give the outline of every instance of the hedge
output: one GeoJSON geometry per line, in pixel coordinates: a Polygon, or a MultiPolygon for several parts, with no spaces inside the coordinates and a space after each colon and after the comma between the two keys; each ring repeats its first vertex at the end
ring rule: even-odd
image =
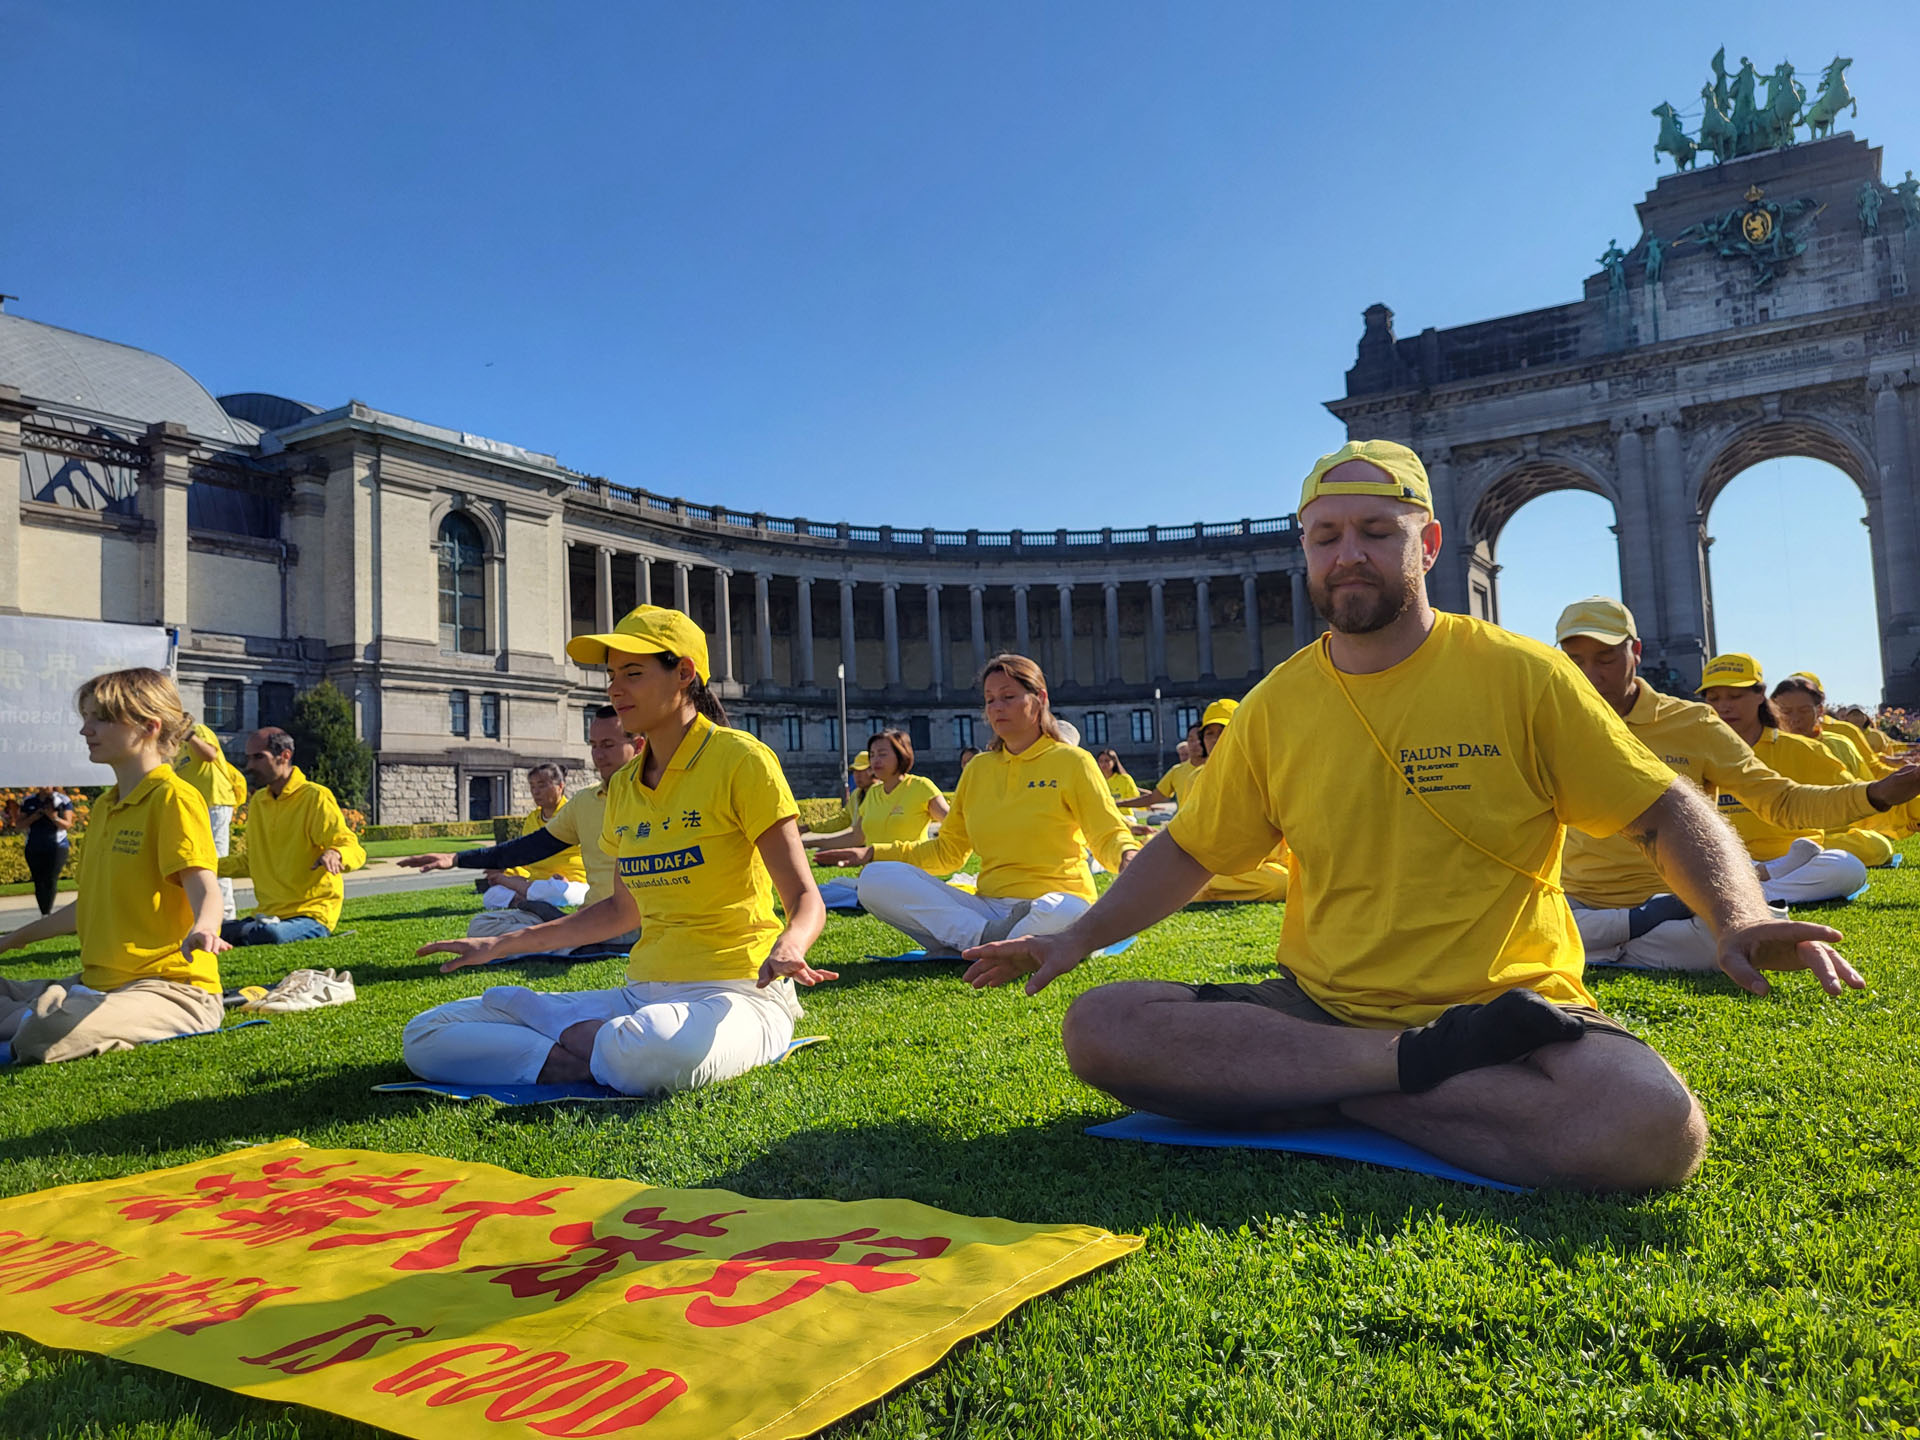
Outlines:
{"type": "MultiPolygon", "coordinates": [[[[359,837],[364,842],[427,838],[468,838],[491,839],[497,835],[498,820],[434,823],[375,825],[367,826],[359,837]]],[[[518,823],[511,817],[501,817],[509,823],[518,823]]]]}

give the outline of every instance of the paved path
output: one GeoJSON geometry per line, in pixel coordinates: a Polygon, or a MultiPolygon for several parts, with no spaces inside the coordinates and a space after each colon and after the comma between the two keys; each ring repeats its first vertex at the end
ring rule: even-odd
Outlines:
{"type": "MultiPolygon", "coordinates": [[[[421,872],[404,869],[392,860],[374,860],[345,878],[345,891],[348,898],[469,886],[478,872],[439,871],[421,872]]],[[[35,918],[39,912],[33,896],[0,896],[0,933],[5,933],[35,918]]],[[[234,883],[236,906],[243,913],[254,905],[251,880],[237,878],[234,883]]],[[[71,900],[73,891],[62,892],[56,903],[65,904],[71,900]]]]}

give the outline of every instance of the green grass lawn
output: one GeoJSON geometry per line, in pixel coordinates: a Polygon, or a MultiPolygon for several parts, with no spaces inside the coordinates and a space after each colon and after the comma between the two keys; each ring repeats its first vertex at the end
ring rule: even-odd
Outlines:
{"type": "MultiPolygon", "coordinates": [[[[1110,977],[1254,978],[1266,971],[1281,919],[1277,908],[1213,909],[1175,917],[1116,960],[1092,963],[1036,1000],[961,987],[956,966],[867,964],[864,952],[902,948],[876,920],[835,916],[815,955],[843,978],[809,995],[800,1034],[830,1034],[834,1043],[708,1091],[632,1106],[511,1110],[368,1093],[370,1084],[401,1077],[400,1024],[418,1009],[501,982],[569,989],[616,982],[617,964],[440,974],[411,948],[459,931],[478,898],[460,889],[349,902],[351,937],[224,957],[228,984],[266,983],[299,964],[352,968],[361,999],[217,1040],[155,1046],[71,1065],[0,1072],[0,1194],[127,1174],[274,1138],[479,1159],[538,1176],[591,1174],[768,1196],[905,1197],[972,1214],[1091,1223],[1148,1236],[1143,1252],[1034,1303],[876,1406],[825,1433],[868,1440],[969,1436],[1815,1436],[1920,1434],[1920,1121],[1920,968],[1910,946],[1920,873],[1876,871],[1872,892],[1843,912],[1849,950],[1872,982],[1867,993],[1828,1002],[1798,976],[1758,1001],[1719,981],[1609,975],[1595,985],[1603,1004],[1668,1054],[1702,1095],[1716,1132],[1706,1167],[1683,1191],[1646,1199],[1500,1195],[1396,1173],[1268,1153],[1175,1150],[1092,1140],[1080,1131],[1119,1107],[1072,1080],[1058,1046],[1059,1017],[1075,992],[1110,977]]],[[[380,1433],[318,1412],[267,1404],[135,1366],[0,1339],[0,1435],[68,1437],[364,1437],[380,1433]]],[[[69,972],[72,946],[51,945],[6,962],[14,975],[69,972]]]]}
{"type": "Polygon", "coordinates": [[[480,848],[491,843],[485,839],[469,838],[437,837],[433,838],[409,838],[363,842],[363,847],[370,859],[394,858],[422,853],[457,853],[462,850],[480,848]]]}

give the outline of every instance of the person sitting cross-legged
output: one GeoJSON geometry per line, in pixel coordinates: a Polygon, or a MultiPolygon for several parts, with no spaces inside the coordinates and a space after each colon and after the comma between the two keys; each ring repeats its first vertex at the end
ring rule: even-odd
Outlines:
{"type": "MultiPolygon", "coordinates": [[[[1638,740],[1715,804],[1723,794],[1733,797],[1763,822],[1798,834],[1832,832],[1891,811],[1920,794],[1920,766],[1869,783],[1850,783],[1833,771],[1809,784],[1772,769],[1708,705],[1658,693],[1637,675],[1642,651],[1634,616],[1620,601],[1595,595],[1567,607],[1556,625],[1556,642],[1638,740]]],[[[1718,947],[1711,929],[1668,889],[1653,861],[1625,834],[1595,839],[1575,829],[1568,834],[1562,875],[1589,964],[1695,971],[1716,970],[1718,947]]]]}
{"type": "Polygon", "coordinates": [[[1424,469],[1411,449],[1388,441],[1356,441],[1321,459],[1308,474],[1298,509],[1312,601],[1332,632],[1271,672],[1245,699],[1192,800],[1079,921],[1060,932],[975,946],[967,977],[977,988],[1025,977],[1032,994],[1100,948],[1177,910],[1215,874],[1244,871],[1286,838],[1294,858],[1275,978],[1256,984],[1113,983],[1079,995],[1066,1015],[1062,1039],[1074,1073],[1133,1107],[1210,1125],[1276,1127],[1327,1117],[1328,1107],[1480,1173],[1515,1184],[1634,1191],[1680,1183],[1696,1168],[1706,1143],[1706,1122],[1688,1087],[1654,1050],[1598,1010],[1582,984],[1581,943],[1558,879],[1565,826],[1636,836],[1673,890],[1716,929],[1722,967],[1745,988],[1764,993],[1763,969],[1811,969],[1829,993],[1862,983],[1833,947],[1838,931],[1773,917],[1739,846],[1699,794],[1640,744],[1561,653],[1483,622],[1431,609],[1424,580],[1443,542],[1424,469]]]}
{"type": "MultiPolygon", "coordinates": [[[[1287,843],[1283,838],[1270,854],[1250,870],[1238,874],[1213,876],[1197,897],[1200,902],[1275,903],[1286,900],[1289,883],[1287,843]]],[[[1199,743],[1203,755],[1211,755],[1218,746],[1239,707],[1239,701],[1223,698],[1209,705],[1202,718],[1199,743]]],[[[1200,794],[1206,782],[1206,772],[1203,767],[1196,775],[1189,791],[1190,799],[1200,794]]]]}
{"type": "Polygon", "coordinates": [[[777,1059],[785,1052],[801,1010],[792,987],[838,978],[807,963],[807,952],[824,928],[825,910],[799,842],[798,811],[775,755],[754,736],[728,727],[726,711],[710,690],[707,638],[683,612],[643,604],[627,614],[611,633],[574,637],[566,652],[576,663],[608,666],[607,693],[621,724],[644,740],[638,756],[609,779],[599,846],[616,860],[620,882],[610,897],[560,919],[497,937],[434,942],[416,952],[452,954],[446,972],[518,954],[547,953],[637,931],[623,986],[582,992],[540,992],[502,985],[418,1014],[404,1027],[402,1055],[421,1079],[461,1084],[600,1083],[630,1095],[657,1094],[711,1084],[777,1059]],[[784,928],[773,909],[776,886],[787,918],[784,928]]]}
{"type": "MultiPolygon", "coordinates": [[[[520,906],[537,907],[534,912],[542,918],[556,918],[559,912],[584,904],[589,889],[584,861],[578,845],[571,845],[533,865],[490,871],[475,886],[481,890],[485,910],[498,911],[520,906]]],[[[535,807],[522,819],[519,838],[534,835],[548,827],[567,800],[565,773],[558,764],[542,763],[528,770],[528,788],[535,807]]]]}
{"type": "Polygon", "coordinates": [[[90,760],[112,768],[116,783],[95,802],[79,860],[76,901],[0,937],[0,953],[58,936],[79,935],[81,973],[58,980],[0,981],[0,1041],[10,1042],[17,1063],[55,1063],[219,1028],[223,1015],[217,954],[229,947],[220,937],[223,899],[214,879],[218,861],[204,799],[167,765],[191,727],[171,678],[156,669],[136,668],[98,675],[81,686],[76,702],[90,760]]]}
{"type": "MultiPolygon", "coordinates": [[[[426,870],[458,868],[484,871],[487,882],[501,883],[513,868],[540,869],[551,866],[571,852],[580,859],[586,880],[585,894],[575,903],[586,908],[611,898],[618,887],[616,859],[597,842],[603,828],[610,780],[638,753],[614,706],[602,705],[589,722],[590,758],[601,783],[568,797],[543,825],[499,845],[455,853],[439,852],[403,857],[398,863],[404,868],[426,870]]],[[[560,917],[540,899],[518,898],[503,908],[486,908],[472,918],[467,927],[468,937],[479,938],[510,934],[560,917]]],[[[631,947],[638,934],[631,931],[590,947],[596,949],[612,946],[631,947]]]]}
{"type": "Polygon", "coordinates": [[[285,730],[268,726],[248,736],[245,769],[254,786],[248,800],[246,851],[256,904],[252,914],[226,923],[222,935],[231,944],[241,946],[281,944],[328,937],[337,926],[344,899],[344,874],[365,864],[365,851],[347,824],[331,789],[308,780],[294,762],[294,740],[285,730]]]}

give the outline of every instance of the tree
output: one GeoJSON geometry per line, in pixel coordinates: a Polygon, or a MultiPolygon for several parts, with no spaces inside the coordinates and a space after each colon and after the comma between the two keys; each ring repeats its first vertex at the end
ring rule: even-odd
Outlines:
{"type": "Polygon", "coordinates": [[[329,787],[343,808],[365,809],[373,768],[373,749],[356,735],[352,706],[345,695],[327,679],[297,698],[287,728],[295,742],[295,760],[309,780],[329,787]]]}

